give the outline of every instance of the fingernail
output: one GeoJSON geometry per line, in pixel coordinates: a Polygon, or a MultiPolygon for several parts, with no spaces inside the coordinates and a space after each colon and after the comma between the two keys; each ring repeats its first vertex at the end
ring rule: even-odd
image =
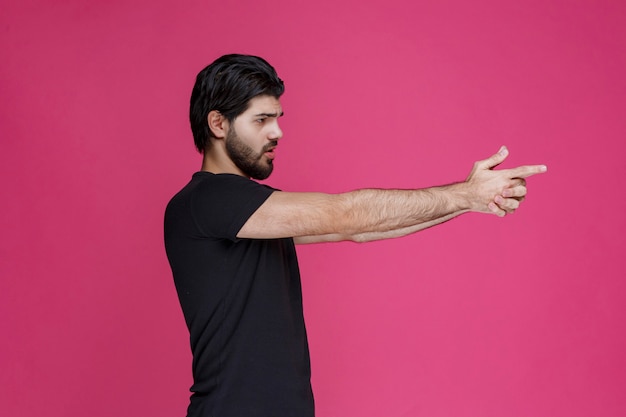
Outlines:
{"type": "Polygon", "coordinates": [[[539,169],[540,171],[541,172],[546,172],[547,170],[547,166],[543,165],[542,166],[541,165],[539,169]]]}
{"type": "Polygon", "coordinates": [[[508,154],[508,150],[507,150],[506,146],[502,146],[499,152],[502,156],[506,156],[508,154]]]}

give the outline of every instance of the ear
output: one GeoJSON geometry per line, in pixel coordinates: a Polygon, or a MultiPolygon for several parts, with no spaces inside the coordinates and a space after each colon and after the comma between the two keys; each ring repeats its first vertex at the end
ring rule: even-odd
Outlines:
{"type": "Polygon", "coordinates": [[[207,118],[207,122],[208,126],[212,133],[215,138],[222,139],[226,137],[227,131],[229,125],[228,121],[218,110],[213,110],[209,112],[207,118]]]}

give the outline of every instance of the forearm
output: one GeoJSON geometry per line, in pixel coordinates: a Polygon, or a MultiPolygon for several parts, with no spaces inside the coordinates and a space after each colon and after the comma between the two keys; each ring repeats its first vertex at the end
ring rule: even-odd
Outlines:
{"type": "Polygon", "coordinates": [[[470,209],[463,184],[452,184],[452,185],[414,190],[386,190],[368,189],[360,190],[340,195],[344,209],[342,214],[346,217],[336,216],[336,229],[347,235],[356,236],[361,235],[397,237],[412,233],[442,222],[470,209]]]}
{"type": "Polygon", "coordinates": [[[242,228],[238,236],[242,238],[265,238],[334,235],[350,237],[366,234],[384,234],[410,228],[405,234],[420,230],[417,226],[469,210],[470,207],[466,197],[466,188],[463,183],[446,186],[415,190],[395,190],[365,189],[339,194],[274,192],[242,228]]]}
{"type": "Polygon", "coordinates": [[[415,225],[399,229],[382,232],[366,232],[353,235],[333,234],[306,236],[300,236],[294,238],[296,244],[308,244],[347,241],[352,241],[358,243],[362,243],[380,240],[397,238],[409,235],[443,223],[452,219],[464,213],[466,211],[460,211],[439,218],[434,220],[428,221],[415,225]]]}

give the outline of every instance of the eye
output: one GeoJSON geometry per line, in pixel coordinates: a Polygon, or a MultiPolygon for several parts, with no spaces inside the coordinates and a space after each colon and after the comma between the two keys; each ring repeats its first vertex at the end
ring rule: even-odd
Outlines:
{"type": "Polygon", "coordinates": [[[259,124],[263,124],[265,122],[266,118],[259,118],[254,121],[259,124]]]}

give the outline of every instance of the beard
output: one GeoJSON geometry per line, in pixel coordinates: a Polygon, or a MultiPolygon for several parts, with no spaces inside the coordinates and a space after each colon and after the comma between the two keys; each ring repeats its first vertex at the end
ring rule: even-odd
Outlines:
{"type": "Polygon", "coordinates": [[[263,180],[269,177],[273,170],[273,161],[263,156],[271,147],[275,147],[277,142],[273,141],[264,146],[260,153],[256,153],[253,149],[242,141],[237,134],[233,126],[230,127],[225,139],[226,152],[236,166],[248,177],[259,180],[263,180]]]}

